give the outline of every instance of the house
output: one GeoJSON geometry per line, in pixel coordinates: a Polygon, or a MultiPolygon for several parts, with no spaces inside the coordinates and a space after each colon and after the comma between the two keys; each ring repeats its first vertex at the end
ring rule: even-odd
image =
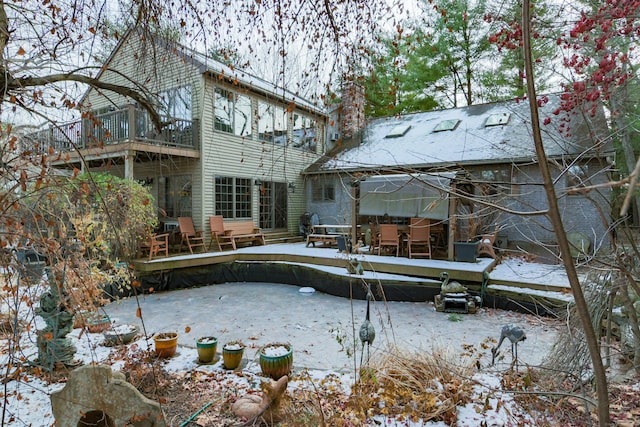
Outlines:
{"type": "Polygon", "coordinates": [[[131,98],[119,95],[104,88],[87,90],[80,103],[83,113],[83,120],[44,130],[30,136],[45,149],[52,147],[57,155],[50,156],[53,167],[107,172],[147,183],[156,200],[165,230],[175,228],[177,216],[192,216],[197,230],[208,230],[208,216],[221,214],[227,220],[252,220],[265,231],[289,231],[297,234],[299,217],[306,209],[301,173],[324,153],[327,116],[323,107],[241,70],[232,68],[184,46],[146,36],[134,29],[129,31],[119,42],[98,75],[101,82],[145,89],[157,95],[157,105],[163,126],[159,129],[154,125],[148,112],[131,98]]]}
{"type": "MultiPolygon", "coordinates": [[[[429,218],[447,227],[448,241],[468,240],[499,229],[499,244],[513,248],[545,248],[553,253],[555,249],[555,236],[548,220],[542,213],[548,208],[532,136],[529,102],[525,100],[510,100],[480,105],[373,119],[351,140],[337,147],[305,171],[308,210],[318,214],[321,223],[345,223],[389,220],[402,223],[410,217],[429,218]]],[[[540,97],[538,101],[543,143],[550,159],[566,231],[586,251],[598,250],[609,241],[607,230],[610,210],[610,190],[607,186],[586,192],[579,189],[608,182],[613,162],[613,152],[605,115],[601,107],[569,112],[560,110],[560,95],[554,94],[540,97]]],[[[452,254],[449,244],[449,259],[452,254]]]]}

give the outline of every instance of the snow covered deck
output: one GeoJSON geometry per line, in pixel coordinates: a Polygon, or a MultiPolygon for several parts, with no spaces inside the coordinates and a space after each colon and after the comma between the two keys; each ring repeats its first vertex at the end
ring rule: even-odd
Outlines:
{"type": "MultiPolygon", "coordinates": [[[[231,251],[184,254],[150,260],[140,260],[135,262],[136,269],[143,275],[185,269],[197,269],[201,271],[219,264],[261,264],[272,265],[283,264],[314,272],[318,275],[343,279],[361,279],[368,282],[393,283],[394,285],[439,288],[441,272],[446,271],[452,280],[462,281],[470,286],[471,290],[484,292],[488,295],[499,295],[510,300],[545,301],[556,306],[566,304],[572,301],[568,280],[563,265],[551,265],[529,262],[521,258],[507,258],[498,263],[490,258],[479,258],[475,263],[422,259],[409,259],[405,257],[381,256],[364,253],[349,255],[338,252],[335,248],[321,247],[308,247],[303,243],[284,243],[261,246],[246,247],[231,251]],[[346,267],[348,260],[353,258],[359,260],[365,269],[364,275],[355,275],[348,273],[346,267]],[[481,289],[484,281],[485,289],[481,289]]],[[[287,272],[280,271],[281,276],[287,272]]]]}

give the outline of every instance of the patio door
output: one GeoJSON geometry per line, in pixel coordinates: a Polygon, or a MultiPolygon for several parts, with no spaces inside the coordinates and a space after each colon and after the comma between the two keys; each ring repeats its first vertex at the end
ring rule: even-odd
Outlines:
{"type": "Polygon", "coordinates": [[[259,226],[264,230],[287,229],[287,184],[278,182],[267,182],[263,181],[260,190],[260,222],[259,226]]]}

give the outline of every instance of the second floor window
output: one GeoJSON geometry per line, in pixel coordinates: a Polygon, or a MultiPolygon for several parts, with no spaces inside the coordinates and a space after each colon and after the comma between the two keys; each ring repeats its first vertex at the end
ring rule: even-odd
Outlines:
{"type": "Polygon", "coordinates": [[[257,114],[258,118],[258,124],[259,140],[262,141],[272,142],[281,145],[287,145],[287,123],[284,109],[278,106],[264,102],[259,101],[257,114]]]}
{"type": "Polygon", "coordinates": [[[293,146],[305,150],[316,153],[317,149],[317,135],[316,122],[308,117],[295,113],[293,115],[293,146]]]}
{"type": "Polygon", "coordinates": [[[161,105],[161,114],[166,117],[184,120],[192,120],[192,107],[191,86],[188,85],[161,92],[159,98],[161,105]]]}
{"type": "Polygon", "coordinates": [[[217,130],[234,134],[240,136],[250,136],[252,129],[251,101],[249,97],[242,95],[220,88],[216,88],[214,105],[215,113],[215,121],[214,128],[217,130]]]}

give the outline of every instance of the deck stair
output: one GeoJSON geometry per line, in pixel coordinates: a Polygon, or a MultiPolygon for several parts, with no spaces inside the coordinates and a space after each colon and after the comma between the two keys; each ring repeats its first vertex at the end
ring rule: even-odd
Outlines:
{"type": "Polygon", "coordinates": [[[304,241],[304,237],[300,235],[293,234],[285,230],[285,231],[264,231],[265,241],[267,245],[271,244],[290,243],[296,243],[304,241]]]}

